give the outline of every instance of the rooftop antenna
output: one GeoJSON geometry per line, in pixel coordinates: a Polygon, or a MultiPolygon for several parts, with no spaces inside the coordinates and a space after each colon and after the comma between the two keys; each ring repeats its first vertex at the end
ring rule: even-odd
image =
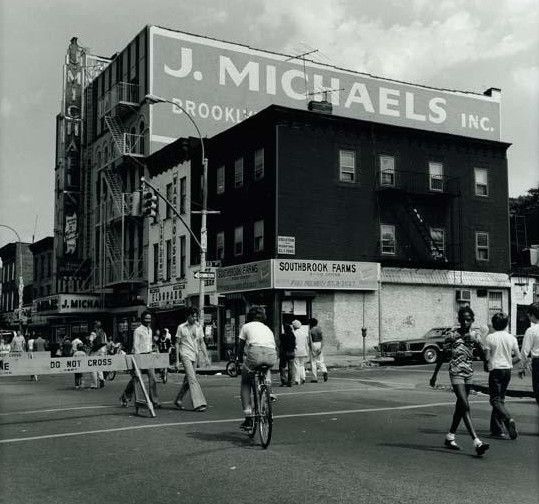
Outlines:
{"type": "Polygon", "coordinates": [[[307,95],[307,84],[306,69],[305,56],[319,52],[318,51],[318,49],[314,49],[288,58],[284,61],[290,61],[294,59],[301,59],[303,64],[304,82],[305,94],[307,100],[308,93],[307,95]]]}

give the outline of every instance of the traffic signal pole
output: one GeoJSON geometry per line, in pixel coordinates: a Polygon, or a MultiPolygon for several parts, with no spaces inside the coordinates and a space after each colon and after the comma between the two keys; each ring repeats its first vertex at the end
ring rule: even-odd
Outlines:
{"type": "Polygon", "coordinates": [[[143,194],[145,186],[147,186],[159,197],[160,197],[179,219],[189,232],[201,250],[203,249],[201,243],[192,230],[182,217],[181,215],[172,203],[164,196],[160,193],[158,189],[145,179],[145,177],[141,177],[142,189],[143,194]]]}

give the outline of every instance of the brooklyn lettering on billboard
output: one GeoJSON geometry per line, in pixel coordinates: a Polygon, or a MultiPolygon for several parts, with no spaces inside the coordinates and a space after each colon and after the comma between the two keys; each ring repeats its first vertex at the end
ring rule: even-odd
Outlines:
{"type": "MultiPolygon", "coordinates": [[[[390,80],[301,59],[226,42],[151,26],[149,30],[150,62],[150,93],[178,102],[195,118],[203,135],[213,135],[228,128],[272,104],[302,109],[306,109],[306,92],[321,92],[313,98],[321,101],[323,90],[341,90],[327,93],[328,100],[332,102],[334,115],[401,126],[494,140],[500,140],[500,95],[486,96],[481,94],[444,90],[390,80]]],[[[152,123],[152,152],[182,135],[190,135],[189,124],[185,123],[186,130],[178,132],[177,115],[183,112],[170,104],[151,107],[152,123]]]]}

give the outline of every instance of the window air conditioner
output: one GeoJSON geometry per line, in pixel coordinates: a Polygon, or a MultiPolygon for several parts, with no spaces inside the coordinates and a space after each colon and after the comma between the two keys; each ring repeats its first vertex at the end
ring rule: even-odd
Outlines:
{"type": "Polygon", "coordinates": [[[469,290],[457,290],[456,293],[456,301],[459,302],[470,302],[471,300],[471,291],[469,290]]]}

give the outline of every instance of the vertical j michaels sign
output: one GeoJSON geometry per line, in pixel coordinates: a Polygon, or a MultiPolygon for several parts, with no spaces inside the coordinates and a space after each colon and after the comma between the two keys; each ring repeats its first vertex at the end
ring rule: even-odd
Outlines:
{"type": "MultiPolygon", "coordinates": [[[[441,90],[388,80],[305,60],[305,73],[303,63],[300,59],[289,60],[289,56],[253,49],[249,47],[151,26],[149,30],[150,65],[150,93],[177,101],[195,118],[203,135],[212,135],[230,127],[271,104],[306,109],[306,92],[342,89],[328,94],[335,115],[390,124],[493,140],[500,140],[500,97],[441,90]]],[[[189,124],[180,125],[175,114],[181,114],[180,110],[167,105],[152,106],[152,141],[157,142],[169,142],[178,137],[178,128],[185,128],[185,134],[190,134],[189,124]]],[[[322,92],[314,98],[322,99],[322,92]]]]}

